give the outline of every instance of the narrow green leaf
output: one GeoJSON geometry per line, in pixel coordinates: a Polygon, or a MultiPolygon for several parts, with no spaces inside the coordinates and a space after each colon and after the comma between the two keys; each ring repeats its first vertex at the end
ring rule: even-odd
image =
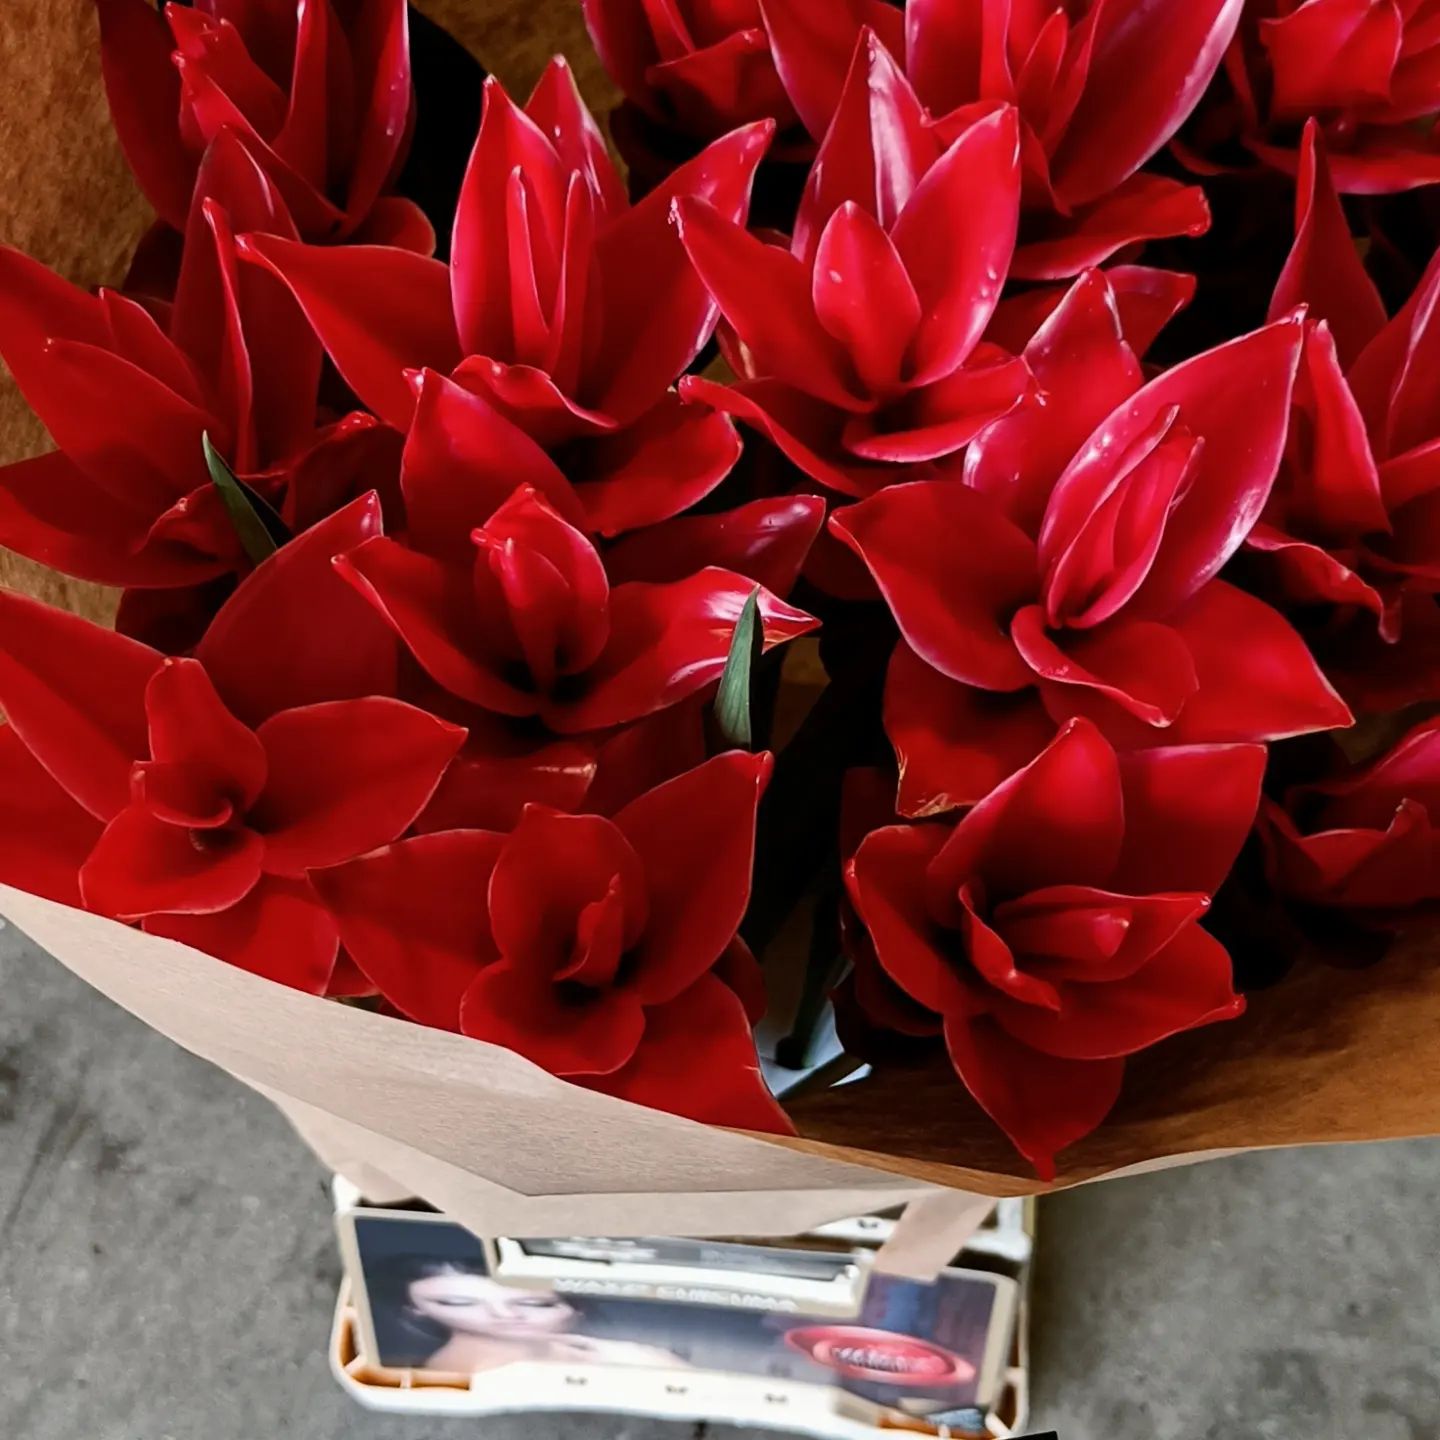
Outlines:
{"type": "Polygon", "coordinates": [[[250,487],[239,480],[205,433],[201,438],[207,468],[244,549],[251,562],[258,565],[291,537],[282,519],[268,503],[250,487]]]}
{"type": "Polygon", "coordinates": [[[753,742],[751,703],[753,669],[763,649],[763,624],[758,611],[758,586],[746,599],[736,623],[729,651],[714,704],[714,715],[719,732],[730,745],[749,749],[753,742]]]}

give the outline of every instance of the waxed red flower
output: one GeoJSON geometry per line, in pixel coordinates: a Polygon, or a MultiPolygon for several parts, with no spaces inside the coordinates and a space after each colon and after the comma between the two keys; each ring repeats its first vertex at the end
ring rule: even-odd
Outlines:
{"type": "MultiPolygon", "coordinates": [[[[908,998],[900,1022],[914,1035],[925,1012],[936,1018],[958,1078],[1044,1178],[1054,1177],[1054,1155],[1098,1126],[1118,1097],[1126,1058],[1180,1031],[1240,1014],[1228,953],[1199,923],[1254,820],[1266,753],[1259,744],[1164,748],[1119,755],[1090,723],[1075,719],[1033,762],[999,786],[956,825],[894,826],[870,833],[847,868],[847,887],[886,978],[908,998]]],[[[887,1004],[881,1022],[897,1013],[887,1004]]]]}
{"type": "Polygon", "coordinates": [[[1246,545],[1265,559],[1263,571],[1283,605],[1291,605],[1327,670],[1352,702],[1367,710],[1388,709],[1440,696],[1440,470],[1440,417],[1436,411],[1435,354],[1440,341],[1440,259],[1431,264],[1406,306],[1391,320],[1351,238],[1317,126],[1311,123],[1301,145],[1296,241],[1275,293],[1272,314],[1305,303],[1310,315],[1286,457],[1268,504],[1246,545]]]}
{"type": "Polygon", "coordinates": [[[278,193],[229,131],[210,148],[198,175],[174,304],[156,313],[112,290],[89,295],[16,251],[0,248],[0,350],[23,394],[59,447],[56,452],[0,468],[0,543],[80,578],[116,586],[170,587],[194,584],[249,565],[207,470],[201,440],[206,433],[235,471],[295,523],[306,524],[355,493],[348,476],[388,457],[372,449],[380,427],[362,414],[317,431],[317,398],[322,352],[293,300],[274,279],[236,264],[233,228],[288,225],[278,193]]]}
{"type": "Polygon", "coordinates": [[[981,339],[1003,286],[1013,249],[1020,194],[1017,116],[1012,107],[992,107],[947,144],[938,138],[909,84],[878,40],[868,30],[861,39],[840,105],[810,177],[789,251],[760,239],[701,199],[682,199],[675,207],[684,246],[726,318],[721,338],[739,382],[730,387],[690,375],[681,389],[759,428],[808,476],[843,494],[863,495],[896,478],[902,467],[926,467],[959,451],[988,423],[1011,408],[1028,387],[1024,364],[981,339]]]}
{"type": "Polygon", "coordinates": [[[1440,720],[1429,720],[1412,729],[1374,761],[1318,782],[1292,787],[1281,802],[1264,801],[1260,831],[1266,845],[1269,881],[1279,895],[1334,921],[1338,918],[1380,931],[1397,931],[1414,921],[1432,917],[1440,888],[1440,720]]]}
{"type": "Polygon", "coordinates": [[[1389,193],[1440,181],[1440,149],[1433,124],[1440,111],[1440,5],[1434,0],[1252,0],[1227,66],[1238,130],[1251,149],[1262,159],[1292,173],[1298,167],[1292,136],[1299,123],[1315,116],[1323,127],[1339,189],[1347,193],[1389,193]]]}
{"type": "Polygon", "coordinates": [[[1143,4],[1077,0],[908,0],[907,70],[919,96],[947,129],[979,102],[1006,102],[1020,107],[1025,184],[1024,217],[1012,274],[1029,279],[1068,277],[1136,242],[1204,231],[1210,216],[1202,190],[1140,169],[1181,126],[1215,74],[1240,18],[1244,0],[1164,0],[1143,4]]]}
{"type": "Polygon", "coordinates": [[[511,835],[458,829],[412,838],[315,877],[356,963],[394,1006],[418,1022],[452,1030],[512,1049],[555,1074],[594,1089],[708,1122],[774,1132],[791,1128],[762,1080],[744,1003],[721,978],[749,897],[757,802],[770,772],[770,757],[731,751],[633,800],[610,819],[529,806],[511,835]]]}
{"type": "Polygon", "coordinates": [[[159,14],[148,0],[98,0],[103,71],[114,126],[136,178],[163,222],[183,231],[198,167],[208,146],[223,134],[232,138],[275,185],[301,234],[316,241],[363,239],[431,252],[435,237],[423,214],[411,201],[385,193],[403,161],[413,115],[406,0],[196,0],[193,5],[168,3],[159,14]]]}
{"type": "Polygon", "coordinates": [[[466,732],[396,699],[378,696],[315,703],[274,713],[252,728],[224,704],[202,662],[163,656],[136,641],[8,592],[0,592],[0,698],[13,734],[76,804],[104,828],[79,870],[79,890],[88,907],[189,944],[268,977],[316,993],[326,990],[338,955],[338,934],[306,877],[312,869],[346,861],[403,833],[425,806],[466,732]]]}
{"type": "Polygon", "coordinates": [[[1044,745],[1058,723],[1076,713],[1092,717],[1112,740],[1130,746],[1276,738],[1346,725],[1351,717],[1296,633],[1277,611],[1215,576],[1241,543],[1266,502],[1281,455],[1303,331],[1298,322],[1283,321],[1189,360],[1144,385],[1102,276],[1083,278],[1037,336],[1037,349],[1054,344],[1075,381],[981,439],[967,461],[967,481],[928,480],[890,487],[831,516],[830,526],[867,564],[902,633],[887,682],[886,725],[901,764],[901,812],[920,816],[974,801],[1044,745]]]}
{"type": "MultiPolygon", "coordinates": [[[[903,14],[884,0],[788,0],[776,5],[760,0],[684,0],[662,7],[635,0],[583,0],[586,24],[603,64],[641,117],[663,130],[706,141],[740,124],[769,117],[783,129],[801,121],[816,141],[822,139],[834,112],[860,29],[868,23],[897,54],[903,44],[903,14]]],[[[621,110],[619,130],[625,135],[635,121],[621,110]]]]}
{"type": "MultiPolygon", "coordinates": [[[[485,523],[470,532],[443,523],[429,531],[422,517],[412,516],[411,544],[377,536],[337,560],[340,571],[382,614],[432,678],[451,694],[491,712],[514,717],[538,716],[551,731],[572,735],[622,724],[671,706],[720,677],[743,604],[757,586],[745,577],[709,568],[668,584],[629,582],[611,587],[601,557],[586,536],[565,521],[532,487],[524,486],[502,503],[485,523]]],[[[760,590],[759,606],[767,648],[809,631],[816,621],[760,590]]]]}
{"type": "MultiPolygon", "coordinates": [[[[241,250],[288,283],[344,378],[372,411],[402,432],[415,415],[417,372],[428,367],[483,397],[555,456],[572,480],[605,482],[596,498],[633,486],[668,515],[675,515],[716,486],[738,459],[739,442],[729,421],[701,406],[685,406],[669,388],[706,342],[716,321],[713,302],[695,277],[668,221],[669,204],[676,195],[704,195],[737,222],[747,212],[752,175],[769,140],[769,122],[749,126],[717,141],[633,208],[567,66],[558,59],[548,68],[522,111],[493,80],[487,83],[481,126],[458,204],[449,266],[393,248],[364,246],[318,248],[260,234],[244,238],[241,250]]],[[[595,528],[613,530],[615,516],[595,515],[595,528]]]]}

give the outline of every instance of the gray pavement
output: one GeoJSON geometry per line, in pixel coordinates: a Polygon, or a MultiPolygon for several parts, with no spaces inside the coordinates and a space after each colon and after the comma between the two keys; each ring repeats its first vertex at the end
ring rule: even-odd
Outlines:
{"type": "MultiPolygon", "coordinates": [[[[478,1430],[495,1439],[668,1440],[684,1431],[647,1422],[582,1417],[412,1422],[360,1412],[333,1386],[322,1355],[338,1275],[321,1169],[266,1103],[149,1031],[11,933],[0,933],[0,1436],[13,1440],[439,1440],[478,1430]]],[[[1440,1440],[1440,1144],[1424,1142],[1255,1156],[1078,1191],[1043,1203],[1035,1330],[1036,1425],[1073,1440],[1440,1440]]]]}

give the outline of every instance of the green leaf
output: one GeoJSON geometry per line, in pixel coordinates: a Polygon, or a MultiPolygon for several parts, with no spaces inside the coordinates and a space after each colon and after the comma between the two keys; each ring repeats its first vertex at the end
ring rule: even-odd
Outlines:
{"type": "Polygon", "coordinates": [[[753,671],[763,649],[764,638],[763,625],[758,608],[758,586],[746,599],[736,623],[729,651],[714,704],[714,714],[717,726],[725,741],[737,747],[750,748],[753,742],[751,703],[753,671]]]}
{"type": "Polygon", "coordinates": [[[261,496],[239,479],[213,445],[207,432],[201,437],[206,465],[247,556],[256,566],[291,538],[287,527],[279,515],[261,496]]]}

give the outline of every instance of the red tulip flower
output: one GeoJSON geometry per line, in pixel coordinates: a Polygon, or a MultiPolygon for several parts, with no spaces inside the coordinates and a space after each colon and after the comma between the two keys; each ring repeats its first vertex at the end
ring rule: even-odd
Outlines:
{"type": "Polygon", "coordinates": [[[231,136],[276,188],[301,235],[320,243],[356,238],[402,245],[429,253],[435,237],[423,215],[412,202],[385,193],[402,164],[413,117],[406,0],[195,0],[194,5],[166,4],[159,14],[147,0],[98,0],[104,77],[115,127],[136,179],[164,223],[183,231],[198,170],[207,147],[221,135],[231,136]]]}
{"type": "Polygon", "coordinates": [[[1433,125],[1440,112],[1440,6],[1432,0],[1252,0],[1244,29],[1227,64],[1241,134],[1258,157],[1291,173],[1298,167],[1292,138],[1299,125],[1313,116],[1323,129],[1337,186],[1344,193],[1372,194],[1400,191],[1440,181],[1440,151],[1433,125]]]}
{"type": "Polygon", "coordinates": [[[338,931],[311,887],[309,871],[349,860],[403,834],[427,803],[465,732],[395,699],[378,696],[313,704],[279,711],[252,728],[226,707],[201,661],[167,658],[133,640],[6,592],[0,592],[0,698],[14,735],[74,802],[104,828],[78,871],[79,891],[88,907],[189,944],[267,977],[319,994],[328,988],[338,955],[338,931]]]}
{"type": "Polygon", "coordinates": [[[956,825],[895,826],[870,833],[847,868],[848,888],[885,977],[936,1019],[958,1077],[1044,1179],[1054,1178],[1054,1155],[1098,1126],[1118,1097],[1126,1058],[1180,1031],[1239,1015],[1244,1003],[1233,991],[1229,955],[1198,923],[1232,864],[1254,820],[1266,753],[1259,744],[1164,748],[1118,755],[1091,723],[1073,720],[1038,757],[981,801],[956,825]]]}
{"type": "Polygon", "coordinates": [[[415,416],[417,373],[427,367],[486,399],[551,453],[570,478],[653,492],[668,480],[673,515],[718,483],[739,456],[738,440],[725,418],[682,403],[669,388],[706,342],[715,322],[714,304],[694,275],[668,221],[675,195],[704,195],[737,222],[746,214],[752,175],[768,141],[769,123],[751,125],[716,142],[633,208],[565,63],[555,61],[522,111],[493,80],[487,84],[484,114],[458,206],[450,266],[393,248],[362,246],[317,248],[258,233],[241,242],[249,255],[288,283],[344,378],[369,408],[402,432],[415,416]]]}
{"type": "Polygon", "coordinates": [[[907,81],[875,37],[867,32],[859,46],[841,103],[811,175],[789,251],[766,242],[700,199],[681,200],[676,210],[684,246],[726,318],[729,358],[740,380],[732,387],[688,376],[681,389],[758,427],[809,477],[844,495],[864,495],[896,478],[903,466],[919,474],[962,449],[985,425],[1014,406],[1029,382],[1023,363],[981,339],[1004,284],[1014,242],[1021,184],[1015,110],[996,107],[946,145],[937,137],[907,81]]]}
{"type": "Polygon", "coordinates": [[[896,54],[903,44],[903,14],[884,0],[690,0],[658,7],[641,0],[582,0],[587,25],[603,64],[631,103],[650,123],[693,139],[708,140],[748,122],[769,117],[783,130],[800,121],[818,143],[833,116],[861,27],[870,24],[896,54]]]}
{"type": "Polygon", "coordinates": [[[1029,279],[1066,277],[1142,240],[1203,232],[1210,219],[1203,192],[1140,169],[1175,133],[1200,98],[1222,60],[1243,9],[1243,0],[1165,0],[1144,4],[1094,0],[910,0],[906,7],[908,72],[917,92],[945,129],[967,116],[977,101],[1018,105],[1022,121],[1025,212],[1012,274],[1029,279]]]}
{"type": "Polygon", "coordinates": [[[1302,142],[1296,241],[1275,293],[1272,314],[1305,303],[1311,316],[1285,460],[1264,514],[1246,543],[1266,560],[1265,571],[1283,604],[1295,605],[1328,669],[1331,663],[1345,692],[1366,709],[1386,709],[1440,695],[1440,615],[1434,597],[1440,593],[1440,415],[1436,415],[1435,352],[1440,340],[1440,262],[1432,264],[1402,312],[1390,320],[1347,227],[1318,128],[1312,121],[1302,142]]]}
{"type": "Polygon", "coordinates": [[[887,685],[886,723],[902,767],[901,809],[919,815],[974,801],[1044,744],[1058,723],[1075,714],[1090,716],[1114,742],[1128,746],[1265,740],[1348,724],[1351,718],[1294,630],[1275,610],[1215,576],[1243,541],[1269,496],[1284,442],[1303,328],[1283,321],[1194,358],[1139,387],[1133,353],[1120,341],[1119,321],[1096,276],[1084,278],[1046,327],[1074,326],[1075,344],[1056,353],[1053,380],[1073,365],[1074,390],[1057,385],[1046,405],[981,451],[965,484],[948,478],[895,485],[831,515],[830,528],[866,562],[902,633],[887,685]],[[1123,396],[1093,427],[1088,407],[1108,404],[1123,396]]]}
{"type": "Polygon", "coordinates": [[[293,520],[309,520],[355,493],[349,478],[358,454],[362,471],[377,426],[363,415],[317,432],[317,398],[322,352],[292,299],[272,277],[236,263],[234,226],[287,225],[278,193],[237,142],[226,134],[213,145],[201,167],[174,303],[155,312],[111,290],[91,296],[13,250],[0,249],[0,350],[20,389],[59,447],[58,451],[0,469],[0,543],[68,573],[106,585],[184,587],[250,566],[207,468],[201,440],[206,433],[234,471],[293,520]],[[214,197],[222,192],[231,198],[228,211],[214,197]]]}
{"type": "Polygon", "coordinates": [[[315,877],[354,960],[392,1004],[418,1022],[461,1032],[517,1052],[553,1073],[593,1089],[702,1121],[786,1133],[791,1127],[763,1084],[744,1002],[723,979],[750,893],[756,807],[770,770],[770,758],[731,751],[637,798],[609,819],[530,806],[511,835],[458,830],[412,838],[315,877]]]}
{"type": "Polygon", "coordinates": [[[1270,882],[1278,894],[1334,924],[1338,919],[1383,932],[1403,929],[1408,922],[1432,916],[1440,894],[1440,842],[1435,822],[1440,819],[1440,721],[1429,720],[1414,728],[1375,761],[1334,778],[1291,788],[1281,805],[1268,800],[1263,807],[1261,833],[1265,841],[1270,882]]]}
{"type": "MultiPolygon", "coordinates": [[[[504,717],[538,717],[551,732],[576,735],[633,721],[677,703],[720,677],[741,610],[756,584],[729,572],[709,568],[667,585],[630,582],[611,587],[601,557],[584,534],[567,523],[533,488],[520,488],[473,532],[445,527],[432,532],[412,517],[411,544],[376,536],[339,559],[340,573],[375,606],[435,682],[458,699],[504,717]]],[[[761,591],[760,610],[767,648],[804,633],[816,622],[761,591]]]]}

